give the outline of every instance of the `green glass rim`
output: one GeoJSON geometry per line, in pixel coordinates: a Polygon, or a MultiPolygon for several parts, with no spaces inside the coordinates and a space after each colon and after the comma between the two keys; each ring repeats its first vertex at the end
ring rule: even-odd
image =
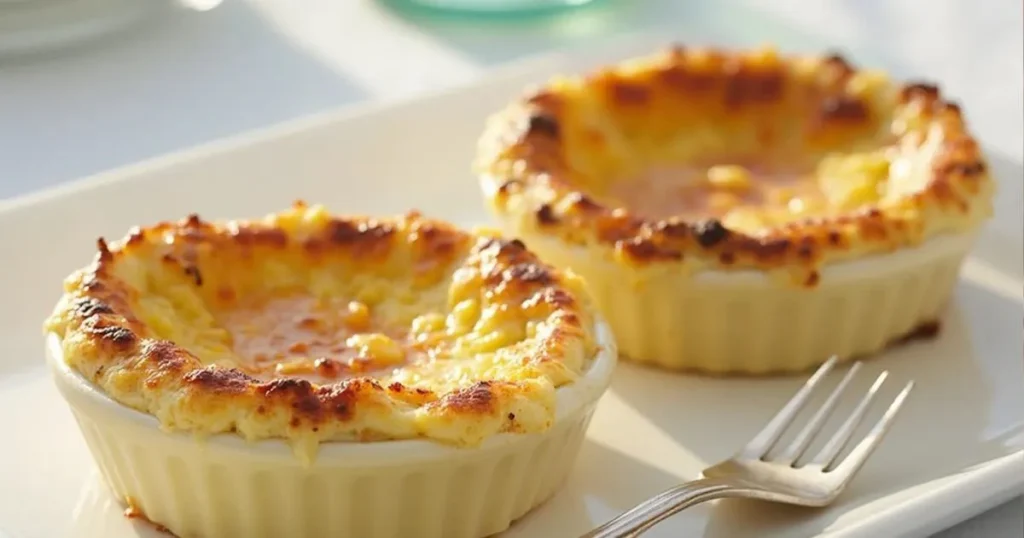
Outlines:
{"type": "Polygon", "coordinates": [[[600,4],[608,0],[555,0],[549,1],[527,0],[519,2],[512,0],[504,0],[492,3],[487,0],[480,0],[475,3],[467,2],[454,2],[449,6],[442,0],[377,0],[383,4],[398,10],[413,14],[440,17],[504,19],[515,18],[527,18],[551,15],[600,4]]]}

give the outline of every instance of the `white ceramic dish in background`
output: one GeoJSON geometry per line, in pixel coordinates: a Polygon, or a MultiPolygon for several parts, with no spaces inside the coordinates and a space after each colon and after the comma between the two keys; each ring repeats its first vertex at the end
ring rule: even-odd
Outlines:
{"type": "Polygon", "coordinates": [[[33,53],[72,45],[118,31],[138,22],[147,15],[172,2],[168,0],[0,0],[0,55],[33,53]]]}
{"type": "MultiPolygon", "coordinates": [[[[114,538],[161,535],[125,518],[99,477],[73,419],[45,370],[40,323],[58,297],[61,278],[92,256],[97,235],[119,236],[134,224],[179,217],[194,210],[207,217],[243,217],[278,210],[297,197],[325,204],[337,212],[392,213],[413,207],[466,225],[488,220],[468,166],[485,116],[519,91],[522,86],[560,70],[576,70],[648,48],[648,43],[609,54],[556,55],[472,87],[403,104],[322,115],[132,167],[0,206],[0,252],[5,253],[0,272],[0,431],[8,441],[0,446],[0,531],[19,538],[75,536],[114,538]]],[[[995,221],[986,228],[965,268],[940,339],[905,346],[867,363],[863,380],[886,367],[895,381],[915,378],[919,385],[891,435],[835,506],[819,511],[731,501],[692,508],[655,528],[650,537],[924,536],[1024,492],[1024,355],[1021,320],[1024,315],[1021,216],[1021,165],[991,156],[995,174],[1002,179],[995,221]]],[[[575,468],[561,492],[506,533],[508,537],[573,536],[666,487],[694,477],[706,464],[724,457],[744,442],[792,393],[803,378],[713,379],[683,376],[621,364],[594,417],[575,468]]]]}

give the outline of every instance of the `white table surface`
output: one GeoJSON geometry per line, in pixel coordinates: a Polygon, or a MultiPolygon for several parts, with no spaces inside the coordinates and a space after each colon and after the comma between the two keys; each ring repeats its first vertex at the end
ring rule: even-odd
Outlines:
{"type": "MultiPolygon", "coordinates": [[[[410,96],[471,81],[504,62],[615,35],[657,29],[686,42],[728,41],[733,44],[777,43],[783,48],[813,50],[825,46],[849,52],[856,60],[889,69],[901,77],[928,77],[963,102],[971,124],[987,146],[1021,162],[1024,153],[1022,7],[1019,0],[784,0],[764,1],[724,0],[702,3],[691,0],[607,0],[604,5],[561,17],[524,23],[488,24],[400,16],[371,0],[231,0],[206,12],[174,10],[127,31],[87,46],[14,60],[0,58],[0,201],[111,168],[254,128],[344,105],[410,96]]],[[[944,538],[1024,536],[1024,504],[1019,498],[938,535],[944,538]]]]}

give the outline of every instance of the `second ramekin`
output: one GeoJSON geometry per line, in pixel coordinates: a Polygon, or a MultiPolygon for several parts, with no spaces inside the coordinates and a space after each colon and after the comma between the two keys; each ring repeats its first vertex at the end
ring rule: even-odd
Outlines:
{"type": "Polygon", "coordinates": [[[565,243],[556,237],[513,225],[511,217],[505,223],[507,232],[519,238],[545,261],[561,268],[570,268],[582,277],[614,332],[623,359],[674,369],[716,374],[763,374],[800,372],[815,367],[834,354],[845,361],[876,352],[896,341],[918,333],[935,332],[942,310],[956,283],[961,265],[971,248],[977,230],[934,237],[919,246],[824,266],[817,287],[796,286],[757,270],[714,270],[684,275],[675,267],[634,267],[619,263],[594,249],[565,243]]]}
{"type": "Polygon", "coordinates": [[[350,536],[364,538],[478,538],[499,532],[553,495],[571,470],[598,400],[607,388],[617,360],[616,345],[610,328],[602,321],[597,323],[598,353],[587,372],[573,384],[557,389],[557,417],[551,429],[539,435],[499,434],[475,448],[456,448],[418,439],[367,443],[323,443],[313,464],[303,466],[286,443],[278,440],[247,442],[233,434],[220,434],[201,441],[186,433],[162,431],[156,419],[115,402],[64,362],[59,337],[51,334],[47,340],[48,362],[59,390],[69,404],[102,475],[116,497],[142,512],[146,518],[181,537],[233,538],[350,536]]]}

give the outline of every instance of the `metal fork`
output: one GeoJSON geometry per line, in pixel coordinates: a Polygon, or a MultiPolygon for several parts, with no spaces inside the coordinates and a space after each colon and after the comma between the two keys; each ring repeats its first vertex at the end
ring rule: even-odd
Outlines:
{"type": "Polygon", "coordinates": [[[749,498],[805,506],[826,506],[835,500],[883,439],[914,385],[914,381],[909,381],[864,438],[840,461],[839,456],[864,418],[871,403],[889,373],[885,370],[878,376],[850,415],[820,451],[806,465],[798,463],[835,408],[842,394],[861,367],[861,362],[854,363],[821,407],[787,447],[778,454],[769,455],[773,448],[807,402],[815,389],[835,366],[837,358],[833,356],[822,365],[754,438],[733,457],[705,469],[702,478],[673,487],[651,498],[586,534],[580,538],[621,538],[638,536],[666,518],[690,506],[718,498],[749,498]]]}

